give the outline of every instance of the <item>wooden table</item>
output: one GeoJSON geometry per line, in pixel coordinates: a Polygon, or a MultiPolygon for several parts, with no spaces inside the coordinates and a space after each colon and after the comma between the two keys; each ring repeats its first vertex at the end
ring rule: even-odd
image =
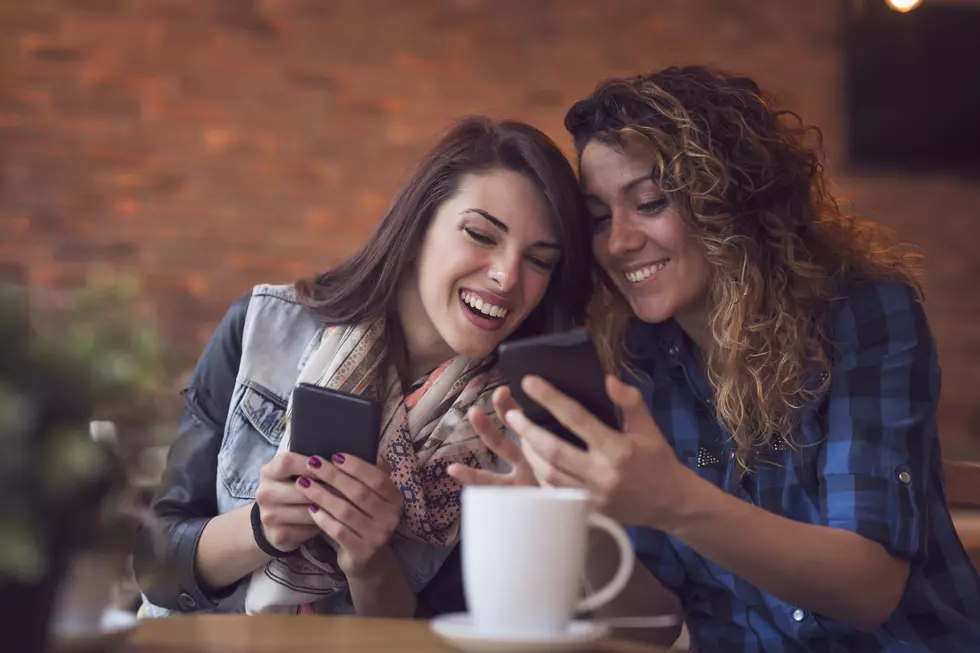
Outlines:
{"type": "MultiPolygon", "coordinates": [[[[324,616],[281,616],[201,615],[144,620],[116,653],[314,653],[324,650],[333,653],[387,653],[395,650],[413,653],[451,653],[457,651],[431,633],[426,621],[324,616]]],[[[665,653],[666,649],[614,640],[600,643],[590,650],[600,653],[665,653]]]]}
{"type": "Polygon", "coordinates": [[[946,480],[946,496],[956,530],[975,567],[980,571],[980,463],[961,461],[944,461],[944,469],[946,480]]]}

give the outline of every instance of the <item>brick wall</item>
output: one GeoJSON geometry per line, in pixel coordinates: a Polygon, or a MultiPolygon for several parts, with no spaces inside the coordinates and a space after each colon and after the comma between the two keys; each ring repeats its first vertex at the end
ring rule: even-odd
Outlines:
{"type": "MultiPolygon", "coordinates": [[[[454,117],[470,112],[522,118],[538,125],[567,147],[561,124],[564,109],[603,77],[684,62],[709,62],[752,74],[809,119],[824,126],[832,158],[841,152],[839,21],[835,3],[806,0],[622,0],[599,3],[587,0],[415,0],[10,0],[0,3],[0,265],[23,265],[32,284],[58,288],[78,284],[88,263],[103,261],[137,270],[170,336],[201,343],[230,301],[260,281],[287,281],[337,261],[362,241],[413,162],[454,117]]],[[[975,224],[980,191],[968,182],[945,178],[866,176],[837,167],[838,183],[860,213],[891,225],[929,254],[928,309],[940,346],[946,381],[941,416],[948,455],[980,457],[980,295],[971,283],[980,271],[975,224]]]]}

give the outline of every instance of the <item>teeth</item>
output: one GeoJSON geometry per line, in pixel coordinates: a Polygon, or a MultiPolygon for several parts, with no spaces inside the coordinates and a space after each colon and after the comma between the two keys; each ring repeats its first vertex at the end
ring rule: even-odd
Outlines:
{"type": "Polygon", "coordinates": [[[669,259],[635,270],[624,273],[624,275],[631,283],[638,283],[657,273],[665,267],[669,261],[669,259]]]}
{"type": "Polygon", "coordinates": [[[461,297],[467,304],[485,315],[495,318],[502,318],[506,316],[508,312],[505,308],[493,305],[472,293],[465,291],[461,293],[461,297]]]}

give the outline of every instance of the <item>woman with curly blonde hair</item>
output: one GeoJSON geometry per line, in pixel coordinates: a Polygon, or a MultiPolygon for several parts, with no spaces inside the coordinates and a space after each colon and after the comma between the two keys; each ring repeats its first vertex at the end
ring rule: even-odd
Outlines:
{"type": "Polygon", "coordinates": [[[589,445],[579,450],[509,410],[505,418],[521,440],[521,450],[488,433],[486,439],[514,468],[506,478],[451,471],[469,482],[536,482],[589,488],[605,513],[633,526],[637,554],[659,583],[647,578],[610,609],[618,614],[657,605],[673,593],[699,651],[980,651],[980,581],[953,529],[945,503],[936,413],[941,377],[915,274],[918,258],[881,229],[845,216],[827,187],[817,131],[792,112],[777,109],[752,80],[696,66],[604,82],[566,115],[566,126],[574,138],[593,226],[593,249],[605,288],[595,303],[594,332],[611,368],[632,383],[608,379],[608,392],[623,414],[623,429],[611,430],[539,378],[526,377],[521,386],[589,445]]]}

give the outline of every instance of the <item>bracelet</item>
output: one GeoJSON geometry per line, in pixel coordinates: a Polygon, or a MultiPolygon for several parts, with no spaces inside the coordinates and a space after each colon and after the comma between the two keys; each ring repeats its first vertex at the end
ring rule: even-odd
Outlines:
{"type": "Polygon", "coordinates": [[[254,502],[251,511],[250,518],[254,540],[262,552],[272,557],[281,558],[287,556],[290,552],[280,550],[271,544],[264,535],[262,528],[258,502],[254,502]]]}

